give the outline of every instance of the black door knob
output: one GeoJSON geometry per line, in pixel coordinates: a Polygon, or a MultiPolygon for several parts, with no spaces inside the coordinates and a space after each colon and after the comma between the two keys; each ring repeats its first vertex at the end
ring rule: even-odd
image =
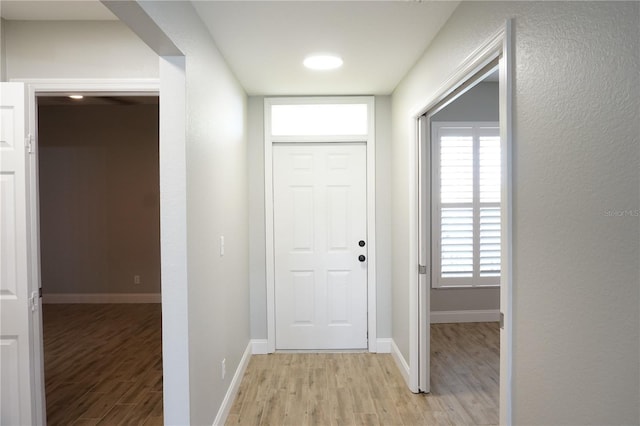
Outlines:
{"type": "Polygon", "coordinates": [[[360,247],[364,247],[365,246],[365,242],[364,240],[360,240],[358,244],[359,244],[360,247]]]}
{"type": "Polygon", "coordinates": [[[358,259],[360,262],[364,262],[366,259],[367,258],[363,255],[359,255],[358,259]]]}

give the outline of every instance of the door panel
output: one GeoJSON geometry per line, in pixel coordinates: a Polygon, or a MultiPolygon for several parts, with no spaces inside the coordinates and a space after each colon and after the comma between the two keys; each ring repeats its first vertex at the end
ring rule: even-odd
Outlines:
{"type": "Polygon", "coordinates": [[[0,425],[29,424],[36,424],[33,360],[30,339],[35,307],[31,308],[28,275],[28,224],[27,155],[25,144],[24,125],[25,112],[24,107],[25,91],[22,83],[0,83],[0,304],[0,425]]]}
{"type": "Polygon", "coordinates": [[[363,349],[367,347],[367,261],[359,261],[358,256],[367,254],[367,247],[359,247],[358,242],[366,239],[367,222],[366,211],[366,145],[346,144],[300,144],[296,145],[274,145],[273,154],[276,335],[276,349],[363,349]]]}

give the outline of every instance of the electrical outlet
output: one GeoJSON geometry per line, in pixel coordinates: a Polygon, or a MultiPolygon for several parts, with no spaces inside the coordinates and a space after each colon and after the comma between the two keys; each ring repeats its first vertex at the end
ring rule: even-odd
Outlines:
{"type": "Polygon", "coordinates": [[[133,280],[134,284],[139,284],[141,283],[141,279],[140,275],[134,275],[133,280]]]}
{"type": "Polygon", "coordinates": [[[221,379],[223,380],[225,379],[226,371],[226,359],[223,359],[221,363],[221,379]]]}

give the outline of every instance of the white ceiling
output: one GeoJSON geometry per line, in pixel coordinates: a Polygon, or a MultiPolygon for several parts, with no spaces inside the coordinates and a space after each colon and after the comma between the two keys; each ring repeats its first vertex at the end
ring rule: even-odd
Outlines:
{"type": "MultiPolygon", "coordinates": [[[[192,3],[211,33],[218,47],[242,85],[250,95],[309,95],[390,94],[420,56],[460,2],[454,1],[218,1],[195,0],[192,3]],[[301,63],[307,55],[318,52],[333,53],[343,57],[344,66],[338,70],[318,72],[305,69],[301,63]]],[[[116,18],[98,0],[36,1],[27,0],[15,1],[2,0],[1,12],[4,19],[49,20],[108,20],[116,18]]]]}
{"type": "Polygon", "coordinates": [[[194,6],[204,21],[222,53],[248,93],[254,95],[389,94],[413,65],[454,10],[459,2],[361,1],[193,1],[194,6]],[[345,64],[339,70],[318,72],[305,69],[302,64],[304,57],[315,52],[335,53],[343,58],[345,64]]]}

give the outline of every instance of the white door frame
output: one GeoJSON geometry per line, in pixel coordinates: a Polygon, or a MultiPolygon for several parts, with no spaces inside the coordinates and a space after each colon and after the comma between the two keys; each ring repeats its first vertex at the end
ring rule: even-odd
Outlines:
{"type": "MultiPolygon", "coordinates": [[[[172,120],[163,120],[163,111],[160,117],[160,179],[161,241],[162,285],[164,406],[165,418],[188,418],[188,409],[181,406],[188,403],[188,381],[183,376],[188,370],[188,364],[183,365],[182,360],[189,362],[182,352],[189,350],[184,346],[187,325],[182,302],[186,299],[186,274],[179,270],[174,254],[185,256],[186,228],[182,222],[185,206],[175,201],[184,195],[180,184],[186,175],[186,165],[180,155],[184,156],[184,93],[173,89],[172,84],[185,77],[179,72],[180,63],[164,64],[161,59],[161,70],[167,80],[162,86],[163,93],[167,92],[164,114],[172,120]],[[171,121],[172,125],[163,130],[163,121],[171,121]]],[[[33,145],[34,153],[29,160],[30,201],[31,223],[30,273],[34,288],[41,287],[40,262],[39,205],[38,183],[37,96],[79,92],[112,96],[123,95],[160,95],[162,80],[152,79],[11,79],[25,84],[27,92],[26,108],[27,120],[27,131],[33,145]]],[[[46,417],[44,385],[42,316],[34,327],[34,376],[39,383],[35,384],[39,398],[38,404],[43,420],[37,423],[43,425],[46,417]]],[[[161,108],[164,102],[162,96],[160,100],[161,108]]]]}
{"type": "MultiPolygon", "coordinates": [[[[418,264],[429,265],[428,250],[424,251],[419,250],[420,246],[427,247],[426,241],[420,240],[426,236],[429,225],[421,222],[418,206],[424,206],[428,193],[418,191],[425,188],[426,181],[419,182],[424,170],[419,169],[428,157],[420,148],[420,117],[428,113],[455,93],[466,91],[465,84],[490,63],[499,58],[499,74],[500,132],[503,170],[502,177],[502,231],[501,235],[502,265],[500,300],[500,308],[503,321],[500,333],[500,424],[512,425],[512,362],[513,352],[512,329],[512,249],[513,227],[512,210],[513,203],[512,184],[512,97],[513,59],[511,21],[507,20],[504,26],[467,57],[446,82],[417,110],[412,115],[414,122],[412,139],[416,161],[410,163],[410,181],[411,207],[410,229],[422,232],[416,241],[410,241],[410,281],[409,285],[410,343],[409,387],[414,393],[422,389],[429,389],[428,376],[429,362],[428,344],[430,323],[429,289],[430,285],[429,274],[420,277],[418,264]]],[[[409,235],[419,235],[417,231],[409,235]]]]}
{"type": "Polygon", "coordinates": [[[375,228],[375,101],[373,96],[367,96],[355,97],[346,96],[342,97],[284,97],[264,98],[264,132],[265,208],[265,234],[267,309],[267,351],[271,353],[275,352],[276,343],[275,322],[275,277],[274,263],[275,259],[274,246],[273,185],[273,161],[272,148],[274,143],[282,142],[319,143],[362,142],[366,143],[367,181],[367,231],[368,259],[367,264],[368,348],[369,352],[377,352],[376,315],[376,251],[375,228]],[[338,135],[320,136],[273,137],[271,133],[271,105],[318,104],[348,104],[350,103],[366,104],[368,111],[368,134],[364,136],[350,136],[338,135]]]}

